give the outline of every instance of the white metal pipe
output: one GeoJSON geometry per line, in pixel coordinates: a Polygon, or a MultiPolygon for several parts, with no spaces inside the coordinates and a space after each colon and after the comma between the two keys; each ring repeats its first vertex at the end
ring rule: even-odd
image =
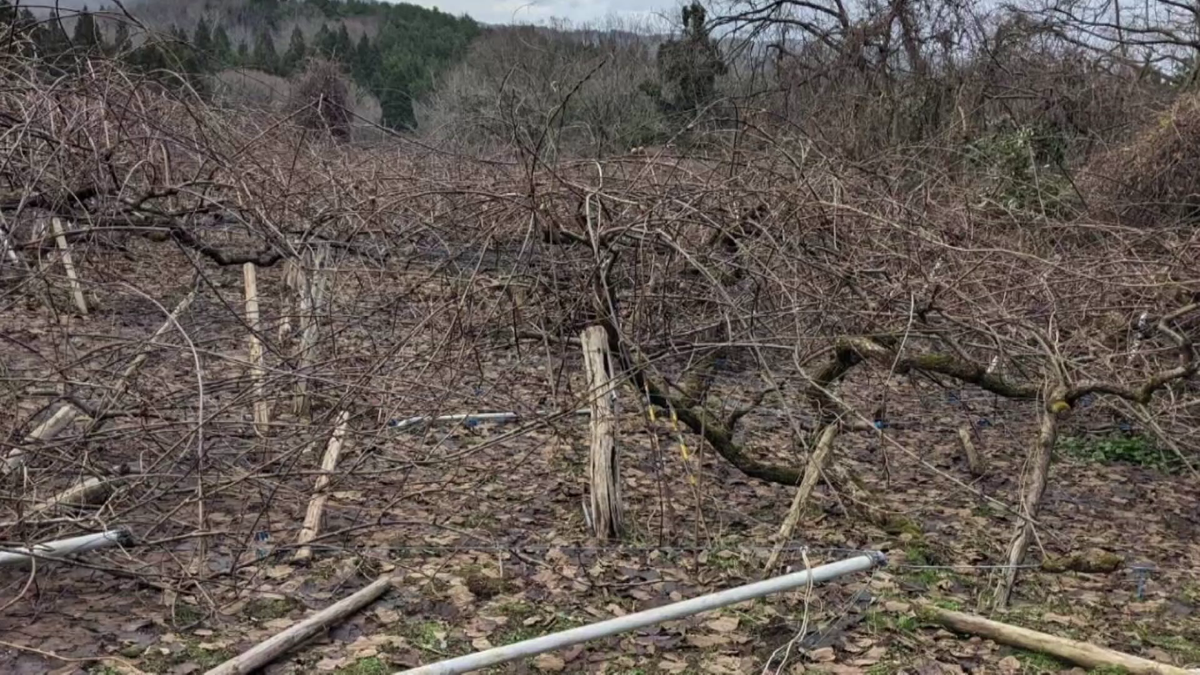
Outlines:
{"type": "Polygon", "coordinates": [[[34,558],[59,558],[116,545],[125,545],[131,543],[132,538],[128,530],[121,528],[35,545],[32,550],[23,547],[0,552],[0,566],[27,564],[34,558]]]}
{"type": "MultiPolygon", "coordinates": [[[[493,412],[488,413],[453,414],[435,417],[423,416],[411,417],[397,422],[391,427],[396,430],[401,430],[424,423],[471,422],[509,422],[519,420],[522,416],[515,412],[493,412]]],[[[581,416],[590,415],[590,410],[586,409],[572,411],[572,414],[581,416]]],[[[556,413],[538,412],[535,416],[549,416],[556,413]]]]}
{"type": "Polygon", "coordinates": [[[401,672],[395,675],[457,675],[566,647],[591,640],[606,637],[777,593],[831,580],[846,574],[867,570],[886,561],[882,553],[869,553],[864,555],[726,590],[644,611],[544,636],[463,656],[401,672]]]}

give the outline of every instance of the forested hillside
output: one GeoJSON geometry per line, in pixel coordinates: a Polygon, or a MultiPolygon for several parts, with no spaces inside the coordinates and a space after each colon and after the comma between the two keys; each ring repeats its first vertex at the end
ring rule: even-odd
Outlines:
{"type": "Polygon", "coordinates": [[[285,78],[296,73],[310,56],[322,56],[342,64],[354,82],[380,100],[383,124],[395,128],[411,128],[415,123],[413,101],[431,90],[436,76],[463,56],[470,42],[480,33],[480,26],[469,17],[458,17],[413,5],[360,0],[224,0],[197,2],[166,0],[145,0],[127,5],[128,10],[146,24],[173,37],[169,42],[146,41],[130,46],[127,22],[105,19],[106,8],[93,6],[94,11],[51,13],[42,31],[53,49],[61,46],[60,35],[85,34],[97,36],[88,40],[125,54],[131,63],[145,69],[170,68],[195,75],[207,74],[230,68],[252,68],[285,78]]]}

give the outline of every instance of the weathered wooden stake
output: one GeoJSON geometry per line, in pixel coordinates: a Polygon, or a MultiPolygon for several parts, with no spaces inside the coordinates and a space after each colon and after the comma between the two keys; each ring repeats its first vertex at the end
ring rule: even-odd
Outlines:
{"type": "Polygon", "coordinates": [[[615,413],[613,403],[615,388],[611,380],[611,359],[608,351],[607,336],[604,327],[594,326],[582,332],[581,339],[591,411],[590,428],[591,442],[589,468],[591,517],[594,533],[602,539],[619,537],[622,528],[623,508],[620,485],[615,413]]]}
{"type": "Polygon", "coordinates": [[[62,253],[62,261],[72,292],[76,306],[82,315],[88,315],[88,310],[82,289],[77,277],[76,272],[61,221],[57,218],[52,218],[51,223],[57,244],[62,253]]]}
{"type": "Polygon", "coordinates": [[[246,321],[250,329],[249,342],[249,349],[254,402],[253,407],[254,423],[258,434],[265,435],[269,424],[269,408],[264,396],[263,383],[264,376],[263,357],[263,346],[259,333],[259,313],[256,268],[253,263],[245,263],[243,267],[244,276],[246,321]]]}
{"type": "Polygon", "coordinates": [[[968,462],[968,467],[971,474],[976,477],[982,477],[987,471],[987,464],[986,460],[980,453],[974,443],[972,437],[972,428],[970,424],[965,424],[958,427],[958,432],[960,443],[963,449],[968,462]]]}
{"type": "Polygon", "coordinates": [[[1051,462],[1058,429],[1057,413],[1051,410],[1043,410],[1039,432],[1031,450],[1030,465],[1032,469],[1026,493],[1023,498],[1023,517],[1019,521],[1008,549],[1008,564],[995,597],[995,606],[999,609],[1007,607],[1022,562],[1034,535],[1033,522],[1037,517],[1040,504],[1046,490],[1051,462]]]}
{"type": "Polygon", "coordinates": [[[283,261],[283,283],[285,288],[283,307],[278,328],[277,340],[282,349],[291,341],[292,322],[293,316],[298,310],[297,299],[300,292],[302,271],[298,263],[290,257],[283,261]]]}
{"type": "Polygon", "coordinates": [[[807,464],[805,472],[788,513],[777,535],[777,539],[765,567],[765,575],[770,576],[778,563],[782,550],[790,539],[802,513],[805,504],[811,495],[830,456],[838,430],[837,423],[824,426],[807,464]]]}
{"type": "MultiPolygon", "coordinates": [[[[44,421],[26,436],[25,442],[30,444],[51,439],[59,433],[78,417],[80,413],[75,407],[69,404],[64,404],[51,416],[44,421]]],[[[25,452],[20,448],[13,448],[0,466],[0,473],[7,474],[19,469],[25,462],[25,452]]]]}
{"type": "Polygon", "coordinates": [[[346,435],[349,413],[344,411],[339,414],[335,428],[327,446],[321,465],[322,474],[317,478],[307,510],[304,523],[297,540],[300,547],[293,556],[293,561],[299,562],[309,560],[312,556],[312,550],[308,545],[319,533],[323,511],[328,495],[327,491],[333,472],[336,468],[346,435]]]}
{"type": "Polygon", "coordinates": [[[73,508],[97,504],[108,498],[112,493],[114,479],[91,477],[77,483],[47,500],[31,508],[27,513],[27,517],[32,517],[37,515],[54,513],[73,508]]]}
{"type": "Polygon", "coordinates": [[[301,331],[300,343],[298,347],[298,365],[299,375],[296,381],[295,393],[293,401],[293,413],[299,416],[307,416],[310,411],[310,403],[308,395],[308,378],[311,367],[315,360],[318,335],[318,324],[317,315],[323,303],[326,279],[320,268],[326,256],[326,248],[321,248],[306,256],[311,262],[310,268],[297,273],[300,284],[299,306],[300,310],[299,320],[301,331]]]}

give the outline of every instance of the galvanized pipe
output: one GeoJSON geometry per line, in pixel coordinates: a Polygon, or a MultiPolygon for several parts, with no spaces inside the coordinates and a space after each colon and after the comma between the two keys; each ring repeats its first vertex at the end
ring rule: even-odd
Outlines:
{"type": "Polygon", "coordinates": [[[63,540],[47,542],[33,546],[31,551],[27,547],[0,551],[0,566],[29,564],[35,558],[61,558],[89,551],[116,545],[127,545],[133,541],[128,529],[120,528],[104,532],[85,535],[63,540]]]}
{"type": "Polygon", "coordinates": [[[883,554],[876,552],[726,590],[656,608],[592,624],[411,669],[395,675],[457,675],[563,648],[591,640],[606,637],[777,593],[831,580],[849,573],[865,571],[886,561],[883,554]]]}

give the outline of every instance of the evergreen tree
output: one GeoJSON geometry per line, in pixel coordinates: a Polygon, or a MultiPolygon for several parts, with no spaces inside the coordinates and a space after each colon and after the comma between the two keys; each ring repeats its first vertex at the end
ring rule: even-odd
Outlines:
{"type": "Polygon", "coordinates": [[[279,63],[278,55],[275,48],[274,41],[269,29],[263,28],[256,36],[252,59],[254,66],[269,73],[274,73],[278,71],[279,63]]]}
{"type": "Polygon", "coordinates": [[[348,60],[351,56],[353,52],[354,44],[349,34],[345,23],[341,23],[335,39],[333,55],[338,59],[343,60],[348,60]]]}
{"type": "Polygon", "coordinates": [[[332,58],[336,50],[336,37],[329,29],[327,24],[322,24],[316,35],[314,42],[315,48],[324,56],[328,58],[332,58]]]}
{"type": "Polygon", "coordinates": [[[243,40],[238,43],[236,58],[237,65],[242,66],[252,65],[250,62],[250,55],[248,46],[246,42],[243,40]]]}
{"type": "Polygon", "coordinates": [[[130,46],[130,36],[128,24],[123,21],[119,21],[116,26],[114,40],[114,48],[117,53],[124,53],[130,46]]]}
{"type": "Polygon", "coordinates": [[[354,53],[351,65],[352,78],[361,83],[369,83],[374,71],[374,64],[379,64],[379,55],[365,32],[359,40],[354,53]]]}
{"type": "Polygon", "coordinates": [[[726,73],[726,67],[705,23],[706,15],[704,8],[697,1],[682,9],[683,33],[679,39],[671,39],[660,46],[657,55],[657,64],[660,76],[670,95],[660,103],[670,112],[687,114],[696,111],[711,102],[715,96],[715,77],[726,73]]]}
{"type": "Polygon", "coordinates": [[[212,30],[207,19],[200,17],[199,23],[196,24],[196,30],[192,31],[192,48],[194,52],[193,60],[198,67],[198,71],[211,71],[216,61],[216,54],[212,53],[212,30]]]}
{"type": "Polygon", "coordinates": [[[211,28],[206,18],[202,16],[196,26],[194,30],[192,41],[192,45],[204,60],[210,60],[215,56],[214,51],[214,42],[211,28]]]}
{"type": "Polygon", "coordinates": [[[56,9],[51,11],[47,19],[39,23],[34,35],[36,52],[48,66],[54,68],[62,63],[66,52],[70,47],[70,41],[56,9]]]}
{"type": "Polygon", "coordinates": [[[94,49],[98,46],[102,46],[103,41],[98,32],[95,20],[85,5],[77,16],[71,41],[76,48],[87,51],[94,49]]]}
{"type": "Polygon", "coordinates": [[[293,29],[291,36],[288,49],[283,58],[283,63],[282,67],[285,75],[290,74],[297,71],[302,65],[307,56],[307,46],[304,35],[298,26],[293,29]]]}
{"type": "Polygon", "coordinates": [[[230,64],[234,56],[232,43],[227,31],[223,25],[218,24],[213,32],[213,51],[218,67],[223,67],[230,64]]]}

